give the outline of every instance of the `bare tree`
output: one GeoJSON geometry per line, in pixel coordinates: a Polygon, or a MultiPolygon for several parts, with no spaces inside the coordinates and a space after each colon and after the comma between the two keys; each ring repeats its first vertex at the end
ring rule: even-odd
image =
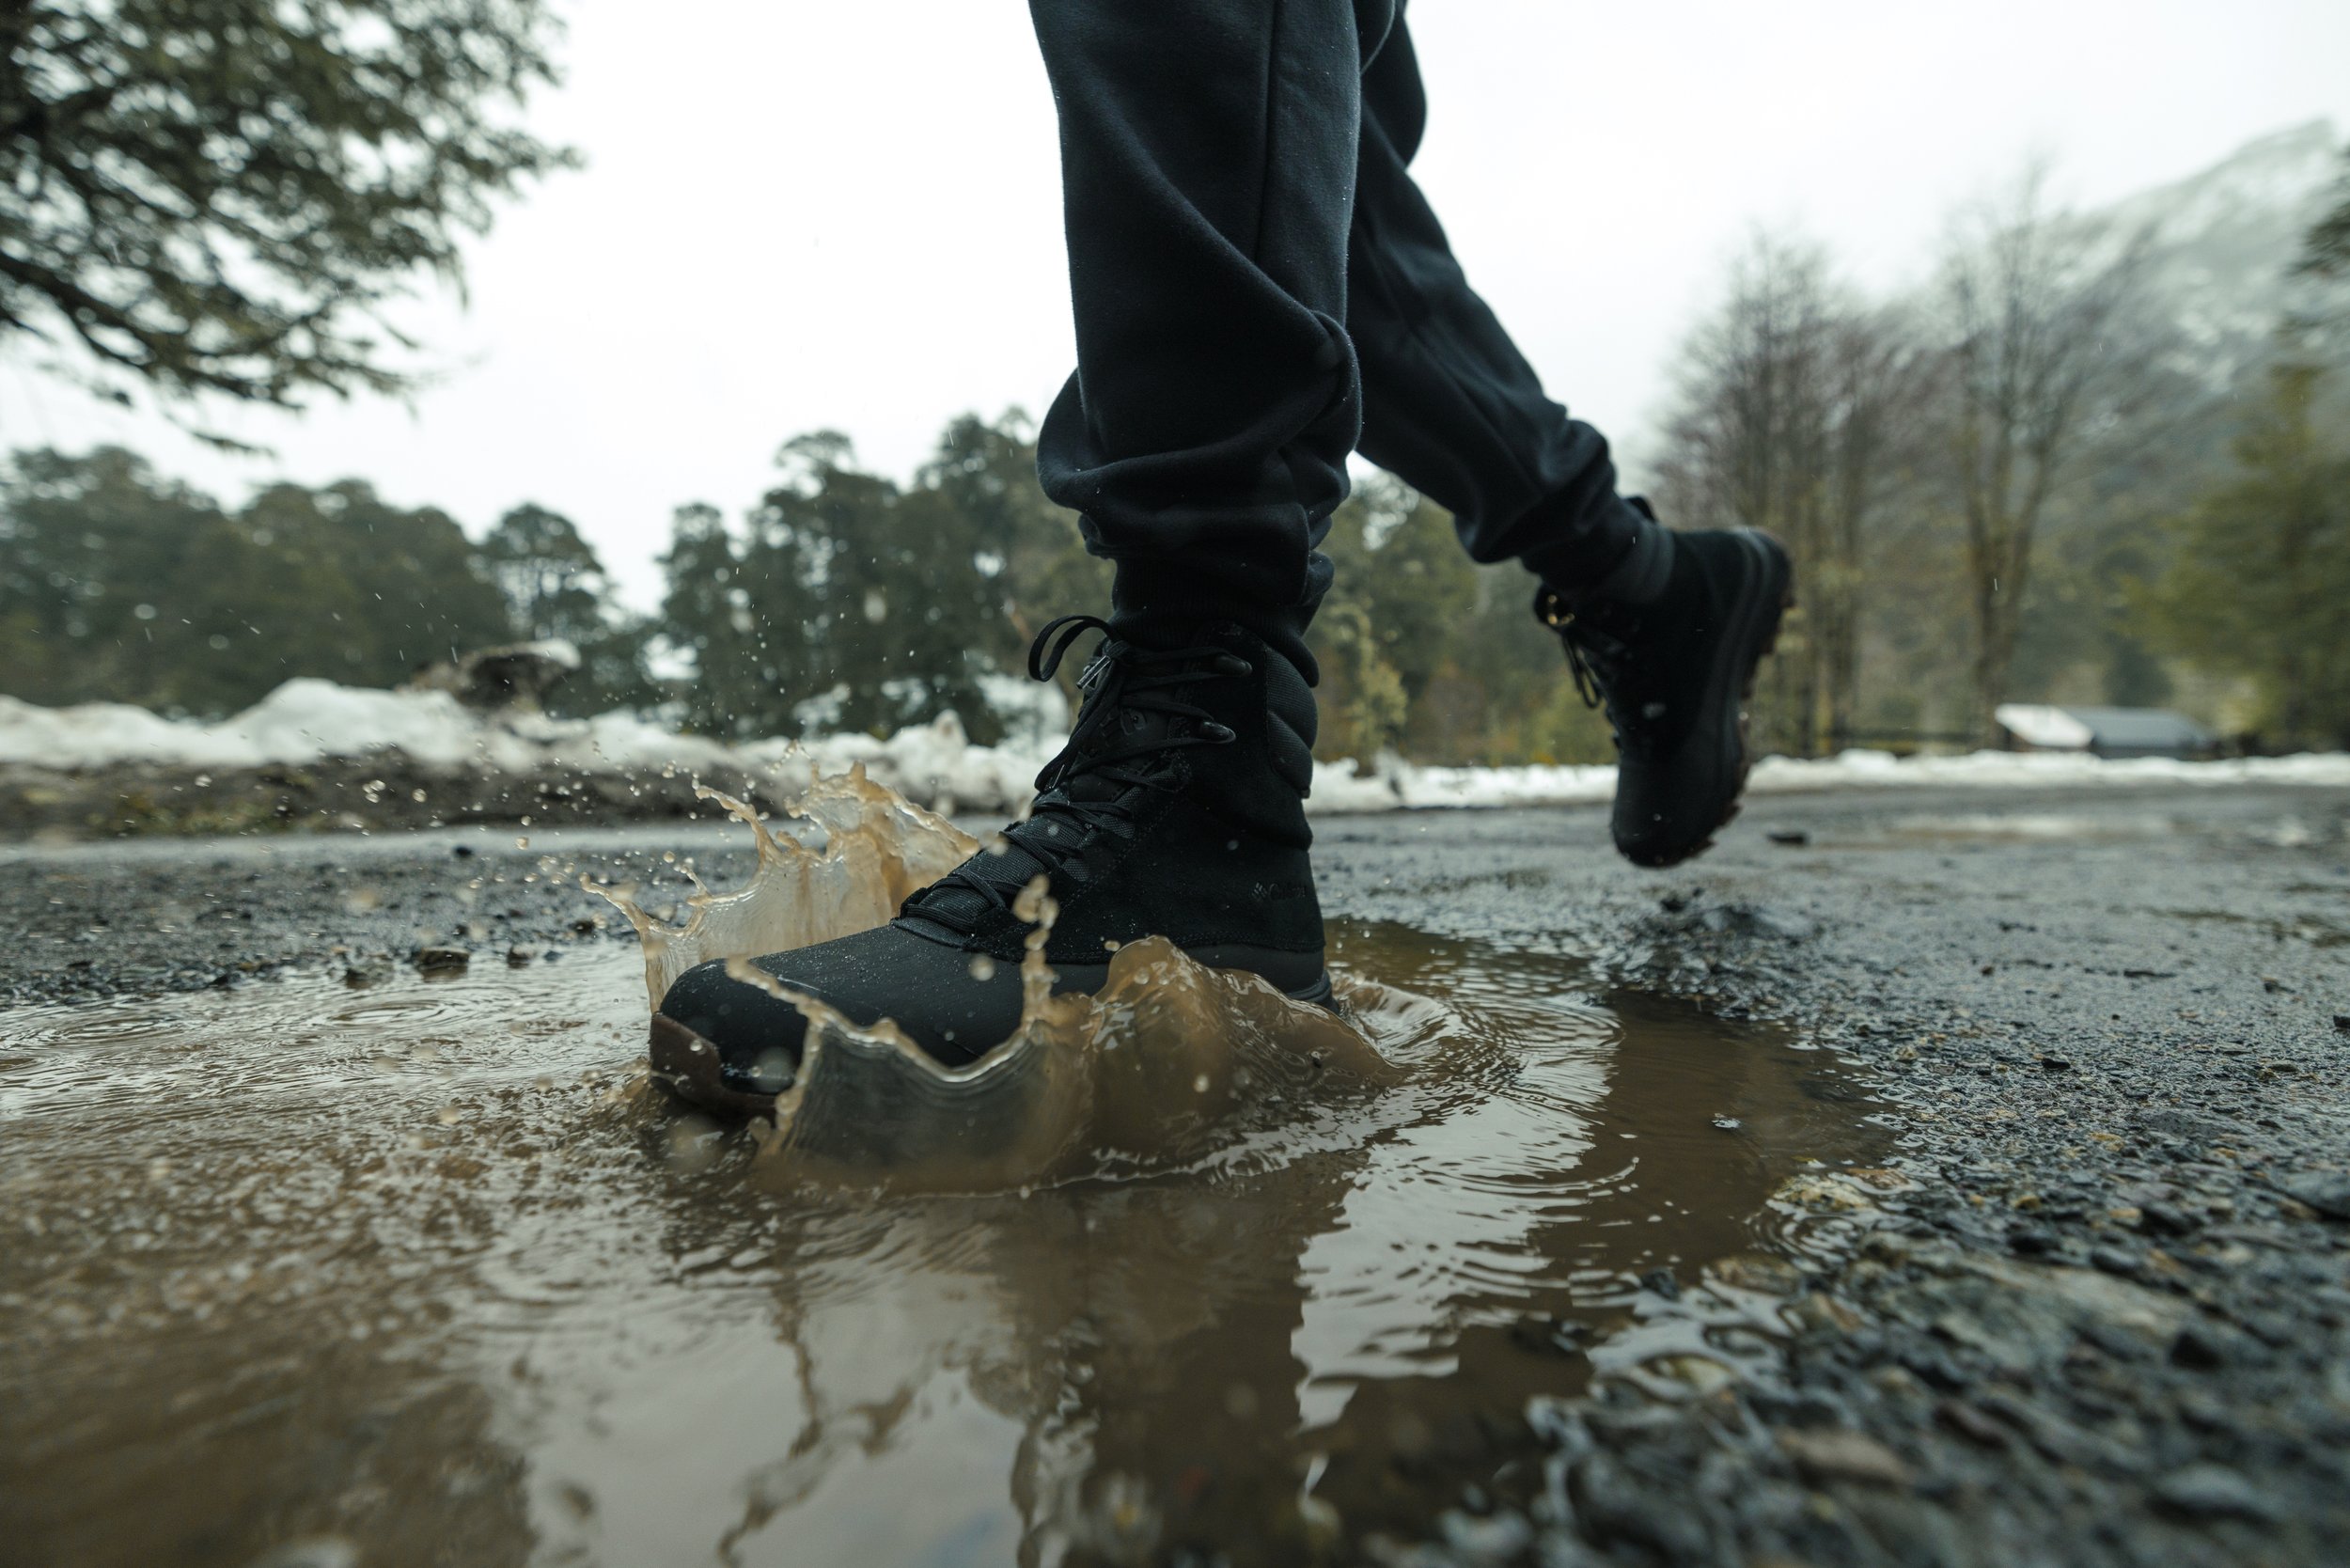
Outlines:
{"type": "Polygon", "coordinates": [[[1799,239],[1759,233],[1732,264],[1727,296],[1685,342],[1663,470],[1663,498],[1677,522],[1763,527],[1780,538],[1796,559],[1802,604],[1781,635],[1780,657],[1768,667],[1756,707],[1769,743],[1809,755],[1836,743],[1852,729],[1857,698],[1865,534],[1891,475],[1896,438],[1914,399],[1918,353],[1909,338],[1834,279],[1821,248],[1799,239]]]}
{"type": "Polygon", "coordinates": [[[2160,358],[2160,343],[2140,311],[2149,236],[2123,234],[2048,209],[2044,169],[2029,168],[2007,200],[1975,209],[1954,226],[1944,256],[1937,301],[1946,349],[1946,460],[1965,533],[1969,606],[1975,641],[1970,676],[1973,729],[1985,741],[1994,735],[1993,710],[2006,694],[2036,535],[2052,498],[2099,450],[2125,433],[2160,358]]]}

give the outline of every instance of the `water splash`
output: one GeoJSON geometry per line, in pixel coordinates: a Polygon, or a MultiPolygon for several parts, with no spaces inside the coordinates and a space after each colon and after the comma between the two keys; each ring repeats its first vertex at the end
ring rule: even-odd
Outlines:
{"type": "MultiPolygon", "coordinates": [[[[796,1004],[811,1024],[797,1077],[776,1101],[776,1123],[761,1153],[776,1172],[910,1191],[983,1191],[1048,1184],[1086,1175],[1136,1175],[1188,1166],[1260,1129],[1400,1081],[1403,1074],[1342,1016],[1291,999],[1253,974],[1208,969],[1159,936],[1121,948],[1100,994],[1054,996],[1039,936],[1024,960],[1025,1013],[1015,1034],[966,1067],[944,1068],[887,1021],[861,1028],[822,1003],[795,994],[746,962],[728,971],[796,1004]]],[[[1347,989],[1376,1008],[1389,1005],[1382,988],[1356,981],[1347,989]]]]}
{"type": "Polygon", "coordinates": [[[1402,1074],[1347,1016],[1411,1011],[1397,996],[1361,980],[1342,982],[1340,1013],[1292,1000],[1254,974],[1206,968],[1157,935],[1120,948],[1098,995],[1058,994],[1043,951],[1058,910],[1040,874],[1013,900],[1012,913],[1031,925],[1021,967],[1023,1008],[1015,1032],[966,1067],[944,1067],[886,1019],[863,1027],[758,968],[751,958],[866,931],[885,922],[909,892],[937,879],[981,847],[980,843],[856,771],[815,778],[782,809],[823,830],[822,849],[771,833],[751,806],[700,785],[695,788],[754,830],[758,869],[740,891],[717,894],[697,880],[686,922],[670,927],[646,914],[627,893],[593,888],[618,905],[640,935],[653,1005],[687,968],[718,958],[733,979],[793,1004],[809,1022],[800,1062],[777,1102],[763,1156],[776,1171],[912,1190],[999,1190],[1093,1174],[1135,1174],[1188,1165],[1267,1124],[1399,1081],[1402,1074]]]}
{"type": "Polygon", "coordinates": [[[821,848],[773,833],[754,807],[705,785],[694,785],[697,799],[714,801],[754,833],[759,863],[749,882],[733,893],[714,893],[687,867],[697,890],[685,902],[690,914],[682,924],[669,925],[644,911],[627,889],[605,889],[583,877],[581,886],[619,907],[637,933],[643,949],[650,1006],[657,1008],[674,980],[703,962],[786,950],[878,927],[889,919],[909,894],[945,875],[980,847],[970,836],[869,777],[861,761],[845,775],[819,776],[810,765],[807,786],[782,799],[783,814],[822,831],[821,848]]]}

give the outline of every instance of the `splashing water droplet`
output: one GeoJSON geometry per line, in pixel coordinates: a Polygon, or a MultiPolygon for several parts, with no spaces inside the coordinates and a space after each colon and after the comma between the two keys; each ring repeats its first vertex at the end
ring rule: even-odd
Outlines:
{"type": "Polygon", "coordinates": [[[996,972],[995,961],[986,953],[974,953],[969,961],[968,971],[973,979],[984,982],[992,980],[996,972]]]}
{"type": "Polygon", "coordinates": [[[1049,897],[1049,877],[1041,872],[1029,880],[1015,898],[1010,908],[1016,917],[1024,921],[1049,927],[1058,911],[1058,903],[1049,897]]]}

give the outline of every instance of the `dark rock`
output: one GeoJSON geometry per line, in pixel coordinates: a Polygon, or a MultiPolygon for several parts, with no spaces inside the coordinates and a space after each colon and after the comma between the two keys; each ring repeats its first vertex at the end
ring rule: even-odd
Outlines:
{"type": "Polygon", "coordinates": [[[352,959],[345,967],[342,978],[345,984],[354,989],[362,989],[379,983],[390,976],[392,965],[388,957],[382,955],[369,955],[352,959]]]}
{"type": "Polygon", "coordinates": [[[2200,1371],[2215,1370],[2224,1365],[2228,1359],[2227,1347],[2217,1333],[2201,1325],[2190,1324],[2182,1328],[2173,1341],[2169,1355],[2171,1363],[2184,1368],[2200,1371]]]}
{"type": "Polygon", "coordinates": [[[1672,1562],[1703,1563],[1714,1557],[1711,1534],[1683,1490],[1651,1489],[1629,1468],[1604,1450],[1586,1455],[1569,1472],[1569,1492],[1579,1518],[1599,1545],[1622,1542],[1647,1548],[1672,1562]]]}
{"type": "Polygon", "coordinates": [[[1803,846],[1810,843],[1810,835],[1807,830],[1794,829],[1770,830],[1766,836],[1771,843],[1788,846],[1803,846]]]}
{"type": "Polygon", "coordinates": [[[1898,1357],[1898,1364],[1930,1386],[1942,1392],[1957,1392],[1966,1388],[1969,1381],[1948,1353],[1933,1346],[1914,1345],[1903,1349],[1898,1357]]]}
{"type": "Polygon", "coordinates": [[[2043,1256],[2058,1249],[2059,1240],[2053,1231],[2044,1227],[2029,1224],[2018,1224],[2011,1227],[2008,1233],[2008,1243],[2012,1251],[2021,1256],[2043,1256]]]}
{"type": "Polygon", "coordinates": [[[2180,1107],[2154,1107],[2138,1111],[2133,1118],[2137,1125],[2150,1132],[2200,1143],[2224,1143],[2244,1135],[2239,1123],[2180,1107]]]}
{"type": "Polygon", "coordinates": [[[1812,1428],[1850,1423],[1852,1417],[1847,1403],[1825,1391],[1810,1389],[1790,1390],[1759,1388],[1753,1391],[1748,1402],[1759,1416],[1776,1425],[1796,1428],[1812,1428]]]}
{"type": "Polygon", "coordinates": [[[1537,1354],[1572,1356],[1581,1356],[1592,1337],[1590,1325],[1555,1316],[1522,1318],[1510,1326],[1510,1337],[1519,1347],[1537,1354]]]}
{"type": "Polygon", "coordinates": [[[2274,1180],[2273,1184],[2280,1191],[2331,1219],[2350,1222],[2350,1172],[2320,1170],[2299,1173],[2274,1180]]]}
{"type": "Polygon", "coordinates": [[[471,955],[468,949],[444,946],[419,947],[412,957],[415,967],[423,973],[448,973],[467,968],[471,955]]]}
{"type": "Polygon", "coordinates": [[[1659,1268],[1640,1277],[1638,1283],[1640,1287],[1663,1297],[1668,1300],[1679,1300],[1681,1294],[1681,1287],[1670,1270],[1659,1268]]]}
{"type": "Polygon", "coordinates": [[[2008,1443],[2008,1430],[1970,1404],[1955,1399],[1945,1399],[1938,1403],[1935,1412],[1936,1420],[1947,1429],[1968,1441],[1985,1449],[2004,1449],[2008,1443]]]}

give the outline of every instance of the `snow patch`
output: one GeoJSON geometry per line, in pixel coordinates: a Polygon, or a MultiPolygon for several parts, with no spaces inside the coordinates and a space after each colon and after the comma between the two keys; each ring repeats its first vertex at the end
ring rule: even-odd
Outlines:
{"type": "MultiPolygon", "coordinates": [[[[1030,796],[1033,776],[1058,749],[1066,712],[1050,699],[1026,713],[1002,745],[975,746],[953,713],[882,739],[856,733],[740,744],[678,733],[623,712],[580,720],[471,712],[444,692],[364,690],[309,678],[289,681],[249,710],[216,725],[168,719],[130,704],[96,703],[51,710],[0,696],[0,763],[79,772],[126,764],[198,768],[290,766],[396,749],[430,770],[634,774],[663,769],[729,782],[784,769],[844,774],[854,763],[909,798],[949,811],[1014,811],[1030,796]]],[[[2205,761],[2139,759],[2109,760],[2080,753],[1982,751],[1971,755],[1898,759],[1882,751],[1852,750],[1825,760],[1763,759],[1748,783],[1753,793],[1929,786],[2041,789],[2132,783],[2350,785],[2350,755],[2339,753],[2205,761]]],[[[1326,815],[1431,808],[1486,808],[1596,804],[1613,796],[1613,766],[1440,767],[1384,756],[1371,764],[1317,763],[1309,810],[1326,815]]]]}

